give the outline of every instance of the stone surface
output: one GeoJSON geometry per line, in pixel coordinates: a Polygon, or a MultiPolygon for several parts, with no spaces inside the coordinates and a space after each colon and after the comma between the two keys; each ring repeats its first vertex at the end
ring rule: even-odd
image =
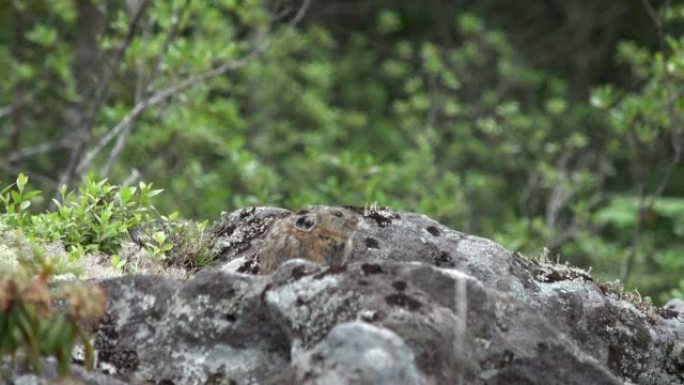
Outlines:
{"type": "Polygon", "coordinates": [[[378,327],[362,322],[351,322],[341,324],[333,328],[323,341],[297,359],[294,382],[309,385],[357,384],[372,385],[378,384],[419,385],[420,379],[412,352],[402,338],[387,329],[378,327]]]}
{"type": "Polygon", "coordinates": [[[188,281],[156,276],[129,276],[99,281],[109,296],[108,316],[95,338],[100,368],[107,368],[112,377],[129,384],[422,384],[528,385],[613,384],[672,385],[684,383],[684,323],[676,310],[655,310],[634,297],[596,281],[581,270],[536,261],[508,251],[491,241],[454,231],[420,214],[356,210],[360,220],[350,264],[332,269],[299,259],[289,260],[270,275],[257,275],[260,241],[274,219],[292,214],[284,209],[250,208],[223,215],[213,228],[215,262],[188,281]]]}

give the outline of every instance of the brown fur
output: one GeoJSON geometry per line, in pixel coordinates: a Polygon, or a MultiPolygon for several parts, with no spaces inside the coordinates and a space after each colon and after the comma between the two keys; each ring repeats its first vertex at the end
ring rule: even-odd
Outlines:
{"type": "Polygon", "coordinates": [[[352,249],[352,238],[358,227],[358,215],[350,210],[339,207],[316,207],[279,219],[274,223],[265,238],[260,255],[259,271],[263,274],[271,273],[284,262],[291,259],[300,258],[314,262],[331,266],[340,266],[346,262],[352,249]]]}

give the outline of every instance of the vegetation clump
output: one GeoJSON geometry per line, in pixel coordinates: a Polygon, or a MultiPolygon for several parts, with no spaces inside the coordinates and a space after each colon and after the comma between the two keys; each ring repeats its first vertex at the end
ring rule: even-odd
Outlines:
{"type": "Polygon", "coordinates": [[[106,298],[104,292],[96,285],[78,281],[66,283],[58,279],[68,273],[80,276],[79,262],[90,255],[99,254],[110,259],[112,269],[122,272],[136,272],[142,265],[139,259],[146,258],[148,263],[164,266],[196,267],[208,262],[204,232],[205,224],[177,220],[177,213],[162,217],[152,203],[152,198],[162,192],[141,181],[137,187],[122,187],[109,184],[106,180],[96,181],[88,178],[77,191],[60,190],[59,198],[53,200],[54,209],[32,212],[33,204],[42,200],[42,192],[28,189],[28,178],[21,173],[12,184],[0,190],[0,363],[5,365],[20,363],[37,372],[41,372],[44,358],[52,357],[56,359],[60,376],[68,376],[73,348],[78,345],[83,346],[86,367],[92,368],[94,363],[94,351],[87,332],[105,316],[106,298]],[[138,254],[134,262],[131,255],[124,255],[126,244],[130,248],[131,234],[138,232],[142,257],[138,254]],[[63,255],[49,254],[47,245],[60,245],[63,255]]]}
{"type": "Polygon", "coordinates": [[[55,267],[48,258],[44,257],[37,247],[33,246],[33,257],[20,259],[19,266],[0,268],[0,363],[25,363],[28,368],[40,373],[43,367],[43,359],[49,357],[56,358],[59,376],[68,376],[72,351],[77,344],[81,345],[85,353],[85,365],[92,370],[95,359],[93,347],[86,332],[98,323],[105,314],[106,300],[104,292],[96,285],[81,282],[68,284],[55,288],[50,288],[49,282],[55,271],[55,267]],[[58,302],[63,303],[66,310],[59,309],[58,302]]]}

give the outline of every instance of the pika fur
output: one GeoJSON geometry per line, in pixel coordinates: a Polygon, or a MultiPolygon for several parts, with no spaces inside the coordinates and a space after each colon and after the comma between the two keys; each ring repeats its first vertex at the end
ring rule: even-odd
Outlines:
{"type": "Polygon", "coordinates": [[[339,207],[314,207],[275,221],[266,236],[260,254],[259,270],[261,274],[268,274],[276,270],[278,266],[290,259],[300,258],[332,266],[340,266],[346,262],[352,250],[352,239],[358,227],[358,216],[353,212],[347,209],[339,207]]]}

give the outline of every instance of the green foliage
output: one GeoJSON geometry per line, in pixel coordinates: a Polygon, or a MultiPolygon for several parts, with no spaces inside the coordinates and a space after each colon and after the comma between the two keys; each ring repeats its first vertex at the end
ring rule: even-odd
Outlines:
{"type": "Polygon", "coordinates": [[[7,225],[15,227],[19,227],[27,225],[30,220],[30,214],[28,210],[31,205],[31,200],[40,195],[40,191],[26,191],[26,185],[28,181],[28,177],[21,172],[16,179],[16,182],[0,190],[0,208],[4,213],[4,220],[7,225]]]}
{"type": "MultiPolygon", "coordinates": [[[[4,203],[4,214],[10,227],[20,229],[30,236],[49,242],[61,241],[69,251],[73,251],[76,255],[90,251],[99,251],[109,254],[116,254],[120,248],[122,240],[127,239],[129,229],[143,222],[148,222],[158,215],[150,199],[159,194],[162,190],[153,189],[151,184],[141,182],[138,187],[121,187],[110,185],[106,180],[96,181],[87,179],[78,192],[67,192],[66,187],[60,189],[61,200],[53,200],[57,210],[32,215],[26,211],[31,203],[30,199],[40,194],[37,190],[24,194],[27,178],[21,173],[15,184],[4,189],[0,196],[0,201],[4,203]]],[[[164,248],[161,252],[169,249],[163,243],[155,246],[164,248]]]]}
{"type": "Polygon", "coordinates": [[[63,287],[57,292],[51,292],[48,288],[48,281],[54,273],[54,267],[49,259],[44,257],[37,247],[33,246],[33,257],[21,259],[19,267],[0,267],[0,355],[3,359],[10,358],[14,364],[18,358],[40,374],[44,357],[54,357],[57,362],[58,373],[62,376],[68,376],[72,350],[77,343],[84,347],[86,367],[92,369],[94,365],[94,349],[87,335],[87,328],[94,325],[104,315],[106,302],[103,291],[98,287],[82,283],[73,284],[63,287]],[[52,303],[57,300],[64,300],[67,311],[58,311],[54,309],[52,303]]]}
{"type": "Polygon", "coordinates": [[[0,221],[3,225],[2,231],[17,230],[41,242],[61,242],[68,252],[68,261],[64,261],[64,268],[70,262],[77,262],[85,253],[102,252],[109,255],[113,269],[122,272],[137,272],[137,264],[131,264],[119,254],[123,242],[133,240],[143,247],[155,263],[192,269],[202,266],[210,261],[208,238],[204,236],[207,221],[199,222],[179,220],[177,211],[169,215],[160,215],[152,201],[163,191],[141,181],[137,187],[123,187],[111,185],[106,180],[96,181],[88,178],[77,191],[68,191],[64,186],[60,191],[60,200],[53,200],[55,209],[37,213],[28,212],[31,200],[41,196],[39,191],[24,192],[29,178],[20,173],[16,183],[5,188],[0,195],[0,202],[8,202],[0,213],[0,221]]]}
{"type": "Polygon", "coordinates": [[[150,202],[150,198],[159,194],[162,190],[153,190],[151,184],[140,183],[138,187],[121,187],[109,185],[106,180],[99,181],[87,180],[84,185],[79,189],[78,194],[67,193],[64,187],[61,191],[61,202],[55,201],[57,211],[34,217],[32,224],[35,235],[45,239],[58,239],[64,242],[68,249],[79,244],[87,249],[92,248],[110,254],[114,254],[118,252],[122,240],[128,236],[128,229],[144,221],[149,221],[156,214],[155,209],[150,202]]]}

